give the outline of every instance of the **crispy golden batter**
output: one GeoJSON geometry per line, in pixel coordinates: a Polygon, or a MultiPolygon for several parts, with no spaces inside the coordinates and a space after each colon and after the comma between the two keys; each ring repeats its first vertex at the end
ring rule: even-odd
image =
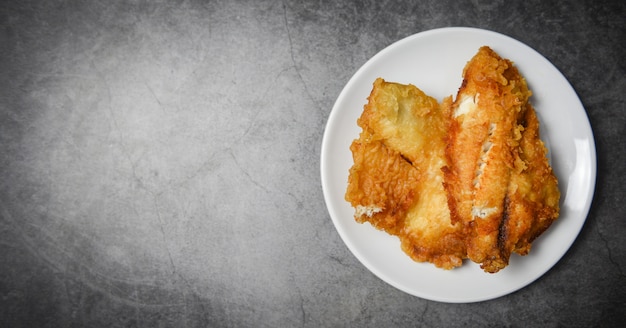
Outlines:
{"type": "Polygon", "coordinates": [[[350,148],[353,154],[354,164],[350,171],[349,181],[346,199],[356,208],[355,219],[361,223],[369,221],[372,225],[393,235],[397,235],[402,228],[408,210],[415,203],[415,194],[419,188],[417,170],[397,152],[386,146],[383,141],[364,138],[365,131],[359,139],[354,141],[350,148]]]}
{"type": "Polygon", "coordinates": [[[557,181],[547,160],[547,151],[539,136],[539,124],[535,111],[528,101],[531,94],[524,79],[510,61],[501,58],[488,47],[481,47],[478,52],[467,64],[463,73],[464,79],[454,102],[448,97],[440,104],[413,85],[404,85],[377,79],[363,112],[357,122],[363,131],[351,146],[354,162],[351,169],[345,198],[355,209],[356,222],[369,222],[372,226],[399,237],[403,251],[417,262],[430,262],[441,268],[450,269],[461,265],[465,257],[477,263],[487,272],[495,273],[508,265],[512,252],[525,255],[529,252],[532,242],[549,227],[559,214],[559,192],[557,181]]]}
{"type": "Polygon", "coordinates": [[[450,165],[444,169],[449,204],[453,222],[462,222],[466,228],[468,257],[488,272],[496,272],[508,265],[511,252],[526,254],[530,247],[530,243],[558,217],[558,200],[560,196],[556,180],[547,162],[546,150],[538,135],[538,124],[534,110],[528,102],[531,93],[528,89],[525,81],[510,61],[501,58],[488,47],[482,47],[466,66],[464,72],[464,80],[450,111],[450,122],[446,154],[450,165]]]}
{"type": "Polygon", "coordinates": [[[527,255],[531,247],[531,243],[549,227],[559,214],[559,208],[560,192],[558,188],[558,183],[547,160],[547,151],[539,136],[539,123],[533,108],[529,105],[522,123],[524,127],[515,166],[508,188],[507,198],[508,202],[508,220],[503,219],[500,235],[501,242],[499,246],[504,254],[513,251],[521,255],[527,255]]]}
{"type": "Polygon", "coordinates": [[[356,210],[355,219],[359,222],[369,222],[375,227],[399,237],[404,251],[413,259],[420,262],[429,261],[442,268],[449,269],[461,265],[466,252],[461,224],[452,225],[447,204],[447,197],[443,185],[443,173],[440,169],[445,165],[444,140],[447,122],[439,103],[414,86],[388,83],[381,79],[377,79],[363,113],[357,122],[364,130],[351,146],[355,165],[351,168],[346,198],[356,210]]]}

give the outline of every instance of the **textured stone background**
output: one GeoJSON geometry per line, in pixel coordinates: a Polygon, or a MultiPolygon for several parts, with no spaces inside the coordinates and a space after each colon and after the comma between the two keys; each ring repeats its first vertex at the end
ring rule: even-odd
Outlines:
{"type": "Polygon", "coordinates": [[[626,126],[626,3],[622,1],[332,1],[1,1],[0,19],[0,327],[58,327],[81,326],[136,327],[253,326],[258,327],[381,326],[616,326],[626,318],[625,182],[626,126]],[[332,105],[348,79],[365,61],[392,42],[421,31],[446,26],[471,26],[493,30],[516,38],[541,52],[563,72],[581,97],[594,130],[598,153],[598,177],[595,198],[588,220],[574,246],[550,272],[526,288],[496,300],[471,304],[445,304],[420,299],[400,292],[374,276],[346,249],[327,214],[320,184],[319,157],[323,130],[332,105]]]}

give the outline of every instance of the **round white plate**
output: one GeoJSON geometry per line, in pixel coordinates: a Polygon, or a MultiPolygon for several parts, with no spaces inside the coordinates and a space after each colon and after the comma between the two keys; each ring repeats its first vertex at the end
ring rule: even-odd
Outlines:
{"type": "Polygon", "coordinates": [[[350,80],[340,94],[330,114],[324,134],[321,152],[321,179],[325,199],[330,215],[339,234],[352,253],[374,274],[389,284],[409,294],[431,300],[455,303],[484,301],[511,293],[529,284],[547,272],[567,251],[581,230],[591,205],[596,180],[596,153],[592,131],[585,111],[576,93],[563,75],[542,55],[519,41],[495,32],[471,28],[442,28],[416,34],[394,43],[378,53],[362,66],[350,80]],[[368,224],[359,224],[353,218],[353,208],[344,200],[349,170],[353,163],[349,146],[361,131],[355,122],[362,112],[375,79],[381,77],[388,81],[413,84],[440,101],[446,96],[455,95],[462,81],[462,69],[482,45],[488,45],[503,57],[512,60],[526,79],[533,93],[532,101],[542,125],[541,137],[548,144],[552,166],[558,179],[561,192],[561,213],[559,219],[535,242],[529,256],[513,255],[507,268],[495,274],[484,273],[474,262],[466,261],[462,267],[447,271],[440,269],[429,263],[416,263],[402,252],[398,238],[377,230],[368,224]]]}

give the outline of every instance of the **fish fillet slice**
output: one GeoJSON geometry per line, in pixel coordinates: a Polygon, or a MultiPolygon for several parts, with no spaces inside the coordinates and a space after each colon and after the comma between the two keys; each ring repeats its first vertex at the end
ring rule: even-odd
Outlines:
{"type": "Polygon", "coordinates": [[[377,228],[399,237],[402,249],[413,259],[420,262],[428,261],[442,268],[449,269],[461,265],[465,254],[465,245],[461,224],[453,224],[450,220],[446,193],[443,187],[443,173],[440,169],[445,166],[444,139],[447,125],[443,110],[436,100],[426,95],[415,86],[390,83],[378,78],[358,123],[363,130],[359,138],[352,143],[351,148],[354,160],[354,164],[350,171],[346,200],[355,208],[355,219],[359,222],[368,222],[377,228]]]}
{"type": "Polygon", "coordinates": [[[449,164],[444,170],[449,204],[453,222],[462,222],[465,227],[468,257],[488,272],[496,272],[508,265],[510,255],[513,250],[525,255],[530,246],[530,242],[558,216],[558,189],[545,155],[545,148],[539,139],[538,132],[535,126],[536,116],[528,101],[531,94],[524,79],[510,61],[503,59],[488,47],[481,47],[476,55],[469,61],[464,70],[464,80],[450,111],[450,125],[446,154],[449,164]],[[536,185],[544,192],[539,194],[527,187],[543,182],[545,186],[536,185]]]}

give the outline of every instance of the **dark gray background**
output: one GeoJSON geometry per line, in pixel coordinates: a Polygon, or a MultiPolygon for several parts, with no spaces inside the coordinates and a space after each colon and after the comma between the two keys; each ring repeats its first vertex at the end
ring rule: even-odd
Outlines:
{"type": "Polygon", "coordinates": [[[215,326],[296,327],[341,326],[553,326],[616,326],[626,318],[625,249],[626,221],[625,186],[626,2],[620,1],[282,1],[54,1],[2,1],[0,14],[0,327],[74,326],[171,327],[215,326]],[[333,103],[346,82],[365,61],[391,43],[417,32],[445,26],[468,26],[489,29],[516,38],[545,55],[569,79],[586,108],[595,135],[598,154],[598,174],[595,198],[588,220],[572,248],[552,270],[527,288],[495,300],[470,304],[444,304],[412,297],[382,282],[357,261],[339,237],[327,213],[320,184],[319,157],[323,131],[333,103]]]}

